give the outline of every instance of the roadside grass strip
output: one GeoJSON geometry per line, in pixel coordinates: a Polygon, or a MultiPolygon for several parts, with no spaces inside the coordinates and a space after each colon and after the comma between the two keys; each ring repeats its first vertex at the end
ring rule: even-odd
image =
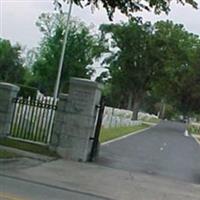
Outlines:
{"type": "Polygon", "coordinates": [[[44,146],[36,144],[33,144],[29,143],[16,140],[11,139],[9,138],[5,138],[7,139],[3,139],[0,141],[0,145],[2,145],[15,148],[18,149],[30,152],[44,155],[49,156],[58,157],[58,155],[54,152],[49,150],[48,146],[44,146]]]}
{"type": "Polygon", "coordinates": [[[186,131],[190,134],[192,135],[192,136],[199,145],[200,145],[200,123],[191,123],[187,125],[187,127],[186,131]]]}
{"type": "Polygon", "coordinates": [[[200,137],[200,123],[191,123],[187,125],[187,129],[190,134],[199,135],[200,137]]]}
{"type": "Polygon", "coordinates": [[[139,131],[150,127],[150,125],[146,124],[142,124],[140,125],[124,127],[107,128],[103,128],[101,129],[100,138],[100,143],[104,143],[115,139],[118,138],[120,138],[124,136],[128,136],[126,135],[137,133],[139,131]]]}
{"type": "Polygon", "coordinates": [[[161,120],[156,118],[152,118],[150,119],[143,119],[141,120],[148,123],[152,123],[156,124],[160,122],[161,120]]]}

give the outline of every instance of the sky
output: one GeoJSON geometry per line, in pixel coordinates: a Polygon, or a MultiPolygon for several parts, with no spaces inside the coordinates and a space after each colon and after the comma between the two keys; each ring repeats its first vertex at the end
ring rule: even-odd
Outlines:
{"type": "MultiPolygon", "coordinates": [[[[0,0],[0,38],[9,39],[13,44],[17,42],[23,46],[29,48],[36,47],[41,39],[41,35],[35,23],[40,14],[44,12],[55,12],[52,0],[0,0]]],[[[182,6],[181,4],[177,4],[175,0],[171,5],[171,11],[169,15],[162,14],[160,15],[156,15],[152,12],[139,12],[134,15],[136,16],[140,16],[149,21],[155,22],[159,20],[165,20],[167,19],[172,20],[176,23],[180,23],[184,25],[188,31],[196,34],[200,35],[200,10],[195,10],[189,5],[182,6]]],[[[100,24],[105,23],[110,23],[107,16],[106,12],[102,9],[98,10],[96,9],[93,13],[89,7],[84,9],[78,8],[80,7],[73,6],[72,15],[73,17],[77,17],[89,25],[92,23],[95,27],[97,29],[100,24]]],[[[115,12],[113,24],[114,23],[127,20],[127,18],[118,12],[115,12]]],[[[66,11],[68,6],[64,6],[66,11]]],[[[200,4],[200,0],[196,0],[200,4]]]]}

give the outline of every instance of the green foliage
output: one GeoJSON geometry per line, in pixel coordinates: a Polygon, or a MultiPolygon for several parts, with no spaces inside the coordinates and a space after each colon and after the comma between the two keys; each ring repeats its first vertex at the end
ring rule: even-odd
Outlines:
{"type": "Polygon", "coordinates": [[[200,98],[199,93],[199,65],[196,63],[199,63],[199,49],[200,42],[199,37],[186,31],[183,25],[175,24],[170,21],[163,21],[155,23],[156,30],[155,35],[157,39],[162,45],[162,54],[166,56],[161,60],[160,65],[162,65],[164,70],[163,71],[154,83],[153,88],[154,92],[159,96],[163,98],[168,102],[176,106],[177,110],[181,111],[185,115],[195,110],[195,108],[197,112],[199,109],[199,103],[200,98]]]}
{"type": "Polygon", "coordinates": [[[116,24],[108,25],[103,25],[99,28],[102,32],[102,36],[107,42],[107,37],[111,35],[112,43],[110,49],[111,53],[109,57],[104,60],[104,64],[109,70],[111,78],[110,81],[111,94],[114,98],[118,100],[119,105],[124,105],[121,107],[126,107],[128,104],[128,99],[131,94],[132,102],[130,106],[134,110],[135,108],[137,113],[139,108],[134,105],[139,106],[142,100],[145,95],[146,91],[150,90],[152,81],[158,77],[162,68],[158,65],[160,57],[160,48],[154,35],[154,31],[153,26],[150,22],[143,23],[141,19],[137,18],[138,19],[132,19],[127,23],[116,24]]]}
{"type": "MultiPolygon", "coordinates": [[[[98,8],[102,6],[103,6],[104,10],[105,8],[110,19],[112,19],[113,15],[116,10],[120,10],[121,12],[122,13],[128,16],[132,16],[134,12],[145,10],[149,10],[153,9],[156,14],[160,14],[163,10],[167,14],[170,10],[169,6],[170,6],[171,1],[167,0],[143,0],[145,1],[139,0],[125,0],[127,1],[121,0],[73,0],[73,1],[76,5],[81,6],[81,7],[90,5],[94,10],[94,7],[98,8]]],[[[193,0],[189,0],[181,1],[183,0],[179,0],[176,2],[184,4],[186,3],[190,4],[195,8],[197,8],[197,3],[193,0]]],[[[54,4],[60,9],[62,5],[62,3],[61,5],[62,0],[54,0],[54,4]]],[[[64,2],[67,0],[63,0],[64,2]]]]}
{"type": "Polygon", "coordinates": [[[176,111],[172,105],[168,104],[166,104],[165,107],[165,117],[164,115],[165,118],[170,120],[171,119],[175,116],[176,112],[176,111]]]}
{"type": "Polygon", "coordinates": [[[200,124],[195,123],[193,124],[189,124],[187,127],[188,132],[191,134],[193,134],[200,135],[200,124]]]}
{"type": "Polygon", "coordinates": [[[111,82],[106,83],[108,82],[106,82],[103,89],[103,94],[105,97],[105,101],[107,106],[118,108],[116,107],[120,107],[119,102],[121,91],[118,90],[118,87],[116,87],[112,84],[111,83],[111,82]]]}
{"type": "Polygon", "coordinates": [[[159,96],[158,96],[155,94],[148,92],[147,91],[147,95],[145,95],[142,106],[141,105],[141,110],[143,110],[143,111],[148,113],[157,115],[157,114],[160,110],[160,100],[159,96]]]}
{"type": "Polygon", "coordinates": [[[2,145],[15,148],[20,149],[22,150],[31,152],[45,155],[54,157],[58,157],[58,155],[54,152],[50,150],[49,150],[48,146],[44,146],[36,144],[33,144],[25,142],[15,140],[7,138],[5,139],[1,139],[0,141],[0,145],[2,145]]]}
{"type": "Polygon", "coordinates": [[[141,120],[145,123],[146,121],[147,125],[149,123],[155,124],[158,124],[161,120],[157,118],[149,118],[145,120],[141,120]]]}
{"type": "Polygon", "coordinates": [[[110,105],[125,108],[131,105],[134,112],[138,110],[143,99],[145,100],[142,109],[155,114],[159,111],[156,105],[163,100],[169,109],[165,110],[167,118],[171,118],[174,112],[181,113],[185,116],[191,113],[196,113],[200,111],[200,84],[199,80],[200,72],[199,68],[200,56],[200,41],[199,36],[190,33],[186,31],[183,25],[179,24],[175,24],[171,21],[162,21],[158,22],[153,25],[149,22],[143,23],[139,17],[126,23],[107,25],[101,25],[102,36],[107,43],[109,36],[112,40],[110,49],[111,53],[105,60],[103,64],[109,69],[110,77],[106,84],[106,88],[107,98],[110,105]]]}
{"type": "MultiPolygon", "coordinates": [[[[32,86],[38,87],[41,91],[47,94],[52,94],[56,80],[59,62],[62,47],[63,35],[65,28],[65,14],[42,14],[39,18],[37,25],[43,34],[43,38],[40,47],[37,52],[36,61],[33,65],[33,73],[32,86]]],[[[64,57],[64,61],[62,74],[61,81],[61,92],[68,92],[69,78],[73,76],[84,78],[90,78],[93,73],[93,69],[90,67],[93,63],[95,58],[98,58],[105,49],[103,44],[100,39],[97,35],[91,34],[89,29],[86,25],[81,22],[71,20],[70,25],[70,29],[66,46],[66,52],[64,57]]]]}
{"type": "Polygon", "coordinates": [[[18,93],[19,98],[20,97],[24,97],[25,98],[31,97],[35,98],[37,94],[37,88],[32,87],[23,85],[19,85],[19,84],[17,85],[21,88],[20,89],[18,93]]]}
{"type": "Polygon", "coordinates": [[[23,62],[21,58],[21,47],[18,45],[12,46],[10,42],[7,40],[2,39],[0,38],[0,80],[1,81],[13,83],[23,83],[24,81],[25,68],[23,68],[23,62]]]}
{"type": "Polygon", "coordinates": [[[97,77],[95,81],[102,84],[106,83],[108,79],[109,73],[106,71],[103,72],[97,77]]]}

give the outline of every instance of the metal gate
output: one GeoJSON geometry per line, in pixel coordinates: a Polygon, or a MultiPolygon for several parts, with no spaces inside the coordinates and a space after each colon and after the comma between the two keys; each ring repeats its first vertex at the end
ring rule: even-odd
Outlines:
{"type": "Polygon", "coordinates": [[[40,143],[47,144],[50,142],[54,119],[55,111],[57,108],[57,100],[53,98],[51,98],[43,97],[38,99],[36,98],[26,98],[18,97],[13,99],[14,108],[11,125],[10,132],[10,137],[22,140],[27,140],[27,141],[40,143]]]}
{"type": "Polygon", "coordinates": [[[105,98],[103,97],[102,96],[99,106],[97,106],[97,118],[95,128],[94,137],[93,137],[89,139],[93,140],[91,151],[89,159],[90,162],[94,161],[98,154],[99,146],[100,145],[99,138],[101,127],[103,116],[105,105],[105,98]]]}

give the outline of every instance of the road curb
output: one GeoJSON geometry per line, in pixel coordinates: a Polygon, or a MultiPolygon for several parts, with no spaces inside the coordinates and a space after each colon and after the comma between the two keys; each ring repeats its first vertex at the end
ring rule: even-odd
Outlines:
{"type": "Polygon", "coordinates": [[[83,195],[87,195],[89,196],[106,200],[116,200],[111,197],[106,196],[98,194],[97,192],[87,191],[68,186],[65,187],[57,185],[49,184],[44,181],[43,182],[34,180],[31,180],[27,178],[22,178],[18,176],[13,175],[9,175],[0,173],[0,176],[11,179],[13,179],[25,182],[39,185],[44,186],[51,188],[55,188],[54,189],[66,191],[74,193],[78,193],[83,195]]]}
{"type": "Polygon", "coordinates": [[[120,137],[114,139],[101,143],[102,146],[107,145],[114,142],[124,139],[130,136],[138,134],[150,129],[158,125],[159,124],[155,124],[147,128],[133,132],[126,135],[124,135],[120,137]]]}

